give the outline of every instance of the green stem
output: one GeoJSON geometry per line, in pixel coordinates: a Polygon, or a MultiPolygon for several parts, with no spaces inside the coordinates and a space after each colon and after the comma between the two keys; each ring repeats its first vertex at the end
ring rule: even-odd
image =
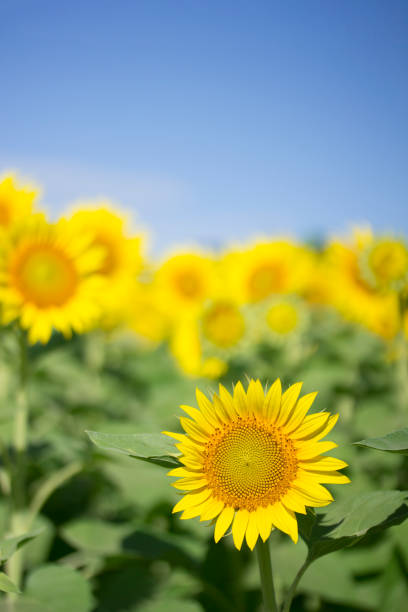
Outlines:
{"type": "Polygon", "coordinates": [[[292,601],[296,592],[297,587],[302,577],[306,570],[309,565],[309,558],[307,557],[305,561],[298,571],[288,592],[283,603],[282,612],[289,612],[291,607],[292,601]]]}
{"type": "Polygon", "coordinates": [[[265,612],[277,612],[277,607],[274,586],[273,580],[271,560],[269,546],[268,542],[265,543],[259,540],[256,546],[257,556],[260,573],[263,597],[265,612]]]}
{"type": "Polygon", "coordinates": [[[32,500],[26,521],[26,528],[30,529],[35,519],[46,502],[55,490],[61,486],[68,480],[78,473],[82,471],[84,465],[78,461],[70,464],[62,468],[51,475],[49,479],[44,482],[37,491],[32,500]]]}
{"type": "Polygon", "coordinates": [[[396,348],[397,352],[397,364],[396,371],[398,387],[398,397],[400,410],[405,414],[406,409],[408,405],[408,357],[407,342],[405,337],[404,328],[405,298],[400,294],[399,301],[400,329],[396,340],[397,344],[396,348]]]}
{"type": "MultiPolygon", "coordinates": [[[[15,454],[15,465],[12,476],[12,502],[11,531],[13,536],[20,535],[26,531],[26,518],[25,514],[26,498],[26,459],[27,437],[28,413],[27,386],[28,370],[27,365],[27,346],[26,335],[22,330],[18,330],[20,355],[18,387],[16,399],[16,408],[14,421],[13,442],[15,454]]],[[[22,549],[19,549],[11,558],[8,565],[9,576],[18,587],[20,587],[23,570],[23,562],[22,549]]],[[[15,598],[15,594],[10,594],[10,599],[12,602],[15,598]]]]}

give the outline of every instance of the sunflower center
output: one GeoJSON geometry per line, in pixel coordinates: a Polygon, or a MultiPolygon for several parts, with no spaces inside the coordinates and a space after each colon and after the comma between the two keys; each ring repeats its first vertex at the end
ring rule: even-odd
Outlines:
{"type": "Polygon", "coordinates": [[[5,202],[0,200],[0,226],[6,226],[9,224],[10,220],[10,209],[9,205],[5,202]]]}
{"type": "Polygon", "coordinates": [[[173,279],[175,287],[178,292],[182,297],[186,299],[193,300],[200,298],[203,292],[202,284],[200,280],[193,270],[183,270],[175,274],[173,279]]]}
{"type": "Polygon", "coordinates": [[[268,310],[267,317],[267,322],[271,330],[278,334],[282,334],[283,335],[288,334],[296,328],[298,323],[298,313],[296,308],[291,304],[282,303],[274,305],[268,310]]]}
{"type": "Polygon", "coordinates": [[[227,348],[233,346],[242,338],[245,328],[243,316],[240,312],[234,305],[226,303],[219,303],[213,305],[205,314],[203,318],[203,331],[207,338],[214,344],[222,348],[227,348]]]}
{"type": "Polygon", "coordinates": [[[280,429],[266,422],[262,422],[254,416],[240,418],[226,425],[215,434],[207,444],[205,451],[204,470],[214,496],[230,506],[251,511],[279,501],[289,488],[296,474],[297,466],[296,453],[292,442],[284,435],[280,429]]]}
{"type": "Polygon", "coordinates": [[[255,270],[253,270],[248,280],[248,288],[251,299],[255,301],[263,299],[275,292],[279,291],[283,288],[285,275],[281,265],[276,262],[269,262],[258,266],[255,270]]]}
{"type": "Polygon", "coordinates": [[[103,251],[103,258],[99,270],[101,273],[108,276],[113,274],[118,269],[119,265],[119,257],[114,245],[112,241],[107,237],[102,235],[98,235],[94,241],[94,245],[99,246],[103,251]]]}
{"type": "Polygon", "coordinates": [[[76,289],[78,280],[76,271],[70,259],[53,245],[34,245],[22,252],[15,262],[12,271],[15,283],[25,298],[40,307],[60,306],[68,301],[73,295],[76,289]]]}

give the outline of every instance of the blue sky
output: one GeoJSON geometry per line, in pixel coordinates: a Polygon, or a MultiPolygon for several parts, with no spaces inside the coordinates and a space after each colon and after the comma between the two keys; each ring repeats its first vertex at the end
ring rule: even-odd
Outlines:
{"type": "Polygon", "coordinates": [[[408,233],[407,195],[408,99],[408,3],[404,0],[290,0],[286,1],[164,0],[90,0],[86,1],[0,0],[0,60],[2,83],[0,99],[0,169],[13,168],[44,185],[44,201],[52,214],[60,213],[70,201],[106,196],[134,212],[138,222],[149,229],[157,253],[177,244],[218,245],[259,235],[292,234],[302,237],[346,231],[352,223],[370,222],[377,230],[408,233]]]}

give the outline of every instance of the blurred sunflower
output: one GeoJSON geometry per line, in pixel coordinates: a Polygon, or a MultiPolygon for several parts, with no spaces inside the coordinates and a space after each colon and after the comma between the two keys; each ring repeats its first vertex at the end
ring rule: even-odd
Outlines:
{"type": "Polygon", "coordinates": [[[126,276],[134,278],[140,271],[142,266],[142,236],[128,236],[126,232],[125,218],[112,208],[109,202],[101,202],[93,206],[87,205],[73,213],[70,220],[79,233],[92,234],[92,243],[102,251],[103,255],[101,260],[99,272],[111,282],[126,276]]]}
{"type": "Polygon", "coordinates": [[[344,461],[321,455],[336,447],[335,443],[320,440],[336,425],[337,417],[325,412],[306,415],[316,395],[312,393],[299,399],[301,383],[294,384],[283,394],[278,379],[266,394],[259,381],[252,380],[246,393],[240,382],[235,387],[232,397],[222,385],[211,401],[197,389],[197,400],[200,410],[185,405],[181,407],[191,419],[180,417],[185,434],[163,432],[178,441],[175,446],[182,453],[179,458],[183,466],[170,471],[168,475],[180,478],[173,485],[185,493],[172,512],[182,511],[182,520],[200,516],[202,521],[216,519],[214,538],[217,543],[231,525],[235,547],[240,549],[245,536],[249,548],[253,549],[259,536],[266,541],[274,527],[290,535],[295,543],[298,538],[298,527],[295,512],[306,513],[306,506],[318,507],[328,505],[333,499],[331,494],[321,483],[348,483],[349,479],[337,471],[347,465],[344,461]]]}
{"type": "Polygon", "coordinates": [[[204,350],[210,354],[216,354],[225,358],[241,350],[248,342],[248,317],[241,307],[232,301],[227,299],[215,299],[206,304],[200,317],[199,324],[204,350]]]}
{"type": "Polygon", "coordinates": [[[362,273],[369,283],[375,288],[382,290],[394,290],[398,291],[407,285],[408,277],[408,250],[406,244],[402,241],[389,238],[379,238],[374,240],[363,252],[361,260],[362,273]]]}
{"type": "Polygon", "coordinates": [[[288,293],[298,290],[306,280],[309,267],[309,259],[306,255],[307,251],[288,241],[282,241],[265,242],[259,243],[247,250],[226,255],[224,266],[230,266],[227,274],[231,279],[231,283],[233,294],[237,299],[245,303],[255,303],[265,299],[274,294],[288,293]]]}
{"type": "Polygon", "coordinates": [[[157,271],[156,276],[156,281],[158,289],[162,294],[164,302],[170,307],[173,307],[176,317],[180,314],[178,309],[181,309],[183,314],[187,311],[194,311],[201,307],[205,300],[209,298],[211,294],[214,282],[214,263],[209,257],[195,253],[181,253],[168,258],[157,271]]]}
{"type": "Polygon", "coordinates": [[[307,313],[305,308],[300,302],[293,299],[275,299],[266,304],[263,313],[265,335],[274,341],[280,342],[299,335],[304,329],[307,317],[307,313]]]}
{"type": "Polygon", "coordinates": [[[54,224],[48,224],[43,215],[38,214],[27,217],[23,222],[14,226],[7,235],[0,248],[0,300],[3,304],[3,323],[9,323],[17,318],[22,328],[29,330],[29,339],[31,343],[49,341],[53,327],[68,337],[73,332],[82,333],[88,329],[100,312],[98,299],[101,285],[99,277],[93,273],[100,267],[101,254],[98,249],[90,247],[90,238],[77,232],[67,221],[62,220],[54,224]]]}
{"type": "Polygon", "coordinates": [[[20,219],[23,219],[31,213],[33,203],[37,195],[37,191],[30,187],[18,187],[13,175],[6,175],[0,182],[0,229],[7,229],[20,219]]]}

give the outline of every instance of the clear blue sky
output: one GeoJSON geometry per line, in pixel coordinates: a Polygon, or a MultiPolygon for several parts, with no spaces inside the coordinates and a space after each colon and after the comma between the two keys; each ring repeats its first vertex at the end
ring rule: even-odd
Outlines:
{"type": "Polygon", "coordinates": [[[14,168],[44,184],[46,206],[55,214],[73,199],[104,195],[135,211],[140,222],[151,230],[155,249],[160,251],[176,243],[218,244],[257,235],[290,233],[301,236],[346,231],[352,222],[370,221],[376,229],[408,233],[408,0],[159,0],[0,0],[0,169],[14,168]]]}

